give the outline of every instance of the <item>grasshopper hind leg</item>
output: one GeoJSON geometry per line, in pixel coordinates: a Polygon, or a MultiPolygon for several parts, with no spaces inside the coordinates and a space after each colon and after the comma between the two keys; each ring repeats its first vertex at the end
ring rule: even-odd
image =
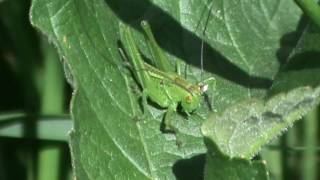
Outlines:
{"type": "Polygon", "coordinates": [[[147,93],[145,89],[144,91],[143,89],[142,94],[139,99],[139,107],[141,111],[139,113],[135,111],[134,110],[133,116],[134,116],[133,118],[135,122],[141,121],[145,119],[146,117],[147,119],[147,108],[148,110],[147,104],[148,106],[147,99],[147,93]]]}
{"type": "Polygon", "coordinates": [[[170,104],[169,107],[168,107],[163,119],[161,126],[161,131],[165,132],[166,133],[172,133],[176,134],[177,129],[176,128],[173,124],[173,121],[175,117],[176,113],[177,104],[173,103],[174,104],[170,104]]]}
{"type": "Polygon", "coordinates": [[[142,93],[141,100],[143,112],[143,115],[144,117],[147,111],[147,104],[148,106],[147,98],[148,94],[147,89],[144,89],[142,93]]]}

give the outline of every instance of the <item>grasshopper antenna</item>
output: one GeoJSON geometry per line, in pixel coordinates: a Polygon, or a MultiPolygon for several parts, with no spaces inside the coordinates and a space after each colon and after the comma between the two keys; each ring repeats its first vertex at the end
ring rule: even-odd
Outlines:
{"type": "Polygon", "coordinates": [[[201,68],[201,81],[203,81],[204,64],[204,40],[203,40],[206,35],[205,34],[207,27],[207,26],[209,22],[211,13],[213,6],[213,1],[211,1],[211,5],[210,3],[209,8],[208,15],[205,22],[203,32],[202,30],[201,46],[201,50],[200,54],[201,53],[200,58],[201,66],[200,64],[201,68]]]}

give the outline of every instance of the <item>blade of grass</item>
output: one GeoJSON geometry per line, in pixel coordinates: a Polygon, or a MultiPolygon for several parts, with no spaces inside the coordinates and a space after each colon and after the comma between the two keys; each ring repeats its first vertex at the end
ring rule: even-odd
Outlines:
{"type": "Polygon", "coordinates": [[[318,4],[316,0],[295,0],[296,2],[300,7],[313,21],[315,23],[320,27],[320,7],[319,2],[318,4]]]}
{"type": "Polygon", "coordinates": [[[292,128],[291,127],[285,135],[283,140],[285,141],[282,144],[282,156],[283,162],[282,160],[283,166],[283,170],[284,174],[283,175],[283,179],[291,179],[298,176],[299,171],[296,171],[300,169],[301,169],[301,165],[297,156],[298,155],[292,155],[291,150],[285,147],[294,147],[301,143],[301,139],[299,137],[302,132],[300,131],[301,129],[302,121],[299,122],[297,122],[292,128]]]}
{"type": "Polygon", "coordinates": [[[319,108],[317,108],[311,112],[305,117],[304,135],[304,141],[306,148],[303,154],[303,160],[302,179],[307,180],[316,180],[317,178],[317,158],[316,151],[318,136],[317,134],[318,128],[319,112],[319,108]]]}
{"type": "Polygon", "coordinates": [[[18,112],[19,111],[15,112],[7,112],[9,113],[2,112],[0,115],[0,124],[3,121],[9,121],[11,120],[25,118],[26,116],[26,114],[22,112],[18,112]]]}
{"type": "MultiPolygon", "coordinates": [[[[59,59],[56,51],[53,46],[49,45],[47,41],[43,39],[41,45],[42,43],[42,50],[44,58],[44,67],[42,83],[43,85],[41,100],[41,115],[60,114],[64,114],[64,84],[65,86],[64,76],[59,59]]],[[[60,161],[62,153],[62,148],[59,146],[50,145],[50,143],[46,143],[39,151],[38,168],[38,173],[37,178],[40,180],[46,179],[47,180],[59,180],[60,174],[60,161]]],[[[56,129],[50,128],[49,131],[56,131],[56,129]]]]}
{"type": "MultiPolygon", "coordinates": [[[[283,174],[281,166],[282,165],[281,160],[281,153],[280,149],[276,149],[266,148],[261,152],[262,159],[266,160],[267,164],[266,165],[270,173],[270,177],[271,177],[278,180],[282,180],[283,174]]],[[[277,141],[272,142],[272,145],[279,147],[279,140],[275,140],[277,141]]]]}
{"type": "MultiPolygon", "coordinates": [[[[67,141],[68,139],[67,135],[72,126],[72,122],[68,116],[44,116],[37,119],[37,123],[36,125],[38,133],[37,140],[44,140],[63,141],[67,141]],[[56,129],[53,132],[52,129],[56,129]]],[[[20,116],[18,117],[13,115],[7,114],[5,115],[1,115],[0,118],[0,137],[23,138],[31,138],[25,135],[24,133],[24,125],[26,117],[27,116],[20,116]],[[2,119],[1,116],[13,116],[10,118],[6,119],[2,119]]]]}

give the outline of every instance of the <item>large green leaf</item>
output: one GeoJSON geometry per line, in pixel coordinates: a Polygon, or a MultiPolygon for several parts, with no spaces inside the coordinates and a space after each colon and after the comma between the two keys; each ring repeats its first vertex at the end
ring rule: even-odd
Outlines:
{"type": "Polygon", "coordinates": [[[34,0],[31,10],[31,22],[37,27],[56,45],[66,69],[67,78],[73,85],[75,90],[71,107],[71,111],[74,121],[74,128],[71,135],[71,145],[76,176],[82,179],[165,179],[182,178],[191,171],[195,180],[204,176],[199,165],[195,163],[204,159],[196,155],[205,152],[200,126],[211,110],[219,113],[234,104],[251,98],[260,99],[265,97],[274,77],[294,46],[299,36],[299,31],[295,32],[301,15],[300,10],[289,0],[257,1],[253,0],[235,1],[214,0],[210,13],[211,1],[188,0],[172,1],[157,0],[151,1],[131,0],[34,0]],[[175,125],[178,130],[176,135],[160,132],[161,120],[165,111],[152,104],[146,112],[146,116],[142,116],[139,99],[141,92],[132,77],[118,51],[120,45],[119,28],[122,23],[135,27],[135,35],[139,42],[140,50],[148,57],[138,24],[143,18],[149,21],[160,45],[172,59],[172,66],[176,59],[189,65],[186,73],[187,79],[193,82],[200,80],[200,55],[201,35],[208,14],[210,14],[205,38],[204,63],[205,77],[216,76],[218,87],[209,89],[207,101],[203,101],[202,107],[190,117],[178,116],[175,125]]]}
{"type": "MultiPolygon", "coordinates": [[[[280,1],[276,0],[264,1],[247,0],[243,1],[219,1],[213,1],[213,7],[211,13],[211,18],[208,24],[206,32],[206,41],[210,47],[205,47],[205,69],[215,75],[218,81],[217,88],[213,93],[212,103],[215,111],[221,112],[231,105],[237,102],[252,98],[263,98],[271,85],[274,77],[294,46],[299,36],[300,32],[296,30],[301,14],[299,9],[292,1],[280,1]]],[[[199,5],[199,1],[195,0],[185,3],[184,14],[187,14],[182,21],[188,29],[195,29],[200,18],[192,14],[195,12],[199,15],[205,9],[210,7],[211,4],[199,5]]],[[[187,50],[188,57],[193,57],[197,62],[199,47],[193,51],[187,50]]],[[[192,38],[186,37],[187,41],[186,46],[194,43],[192,38]]],[[[201,21],[203,25],[205,21],[201,21]]],[[[200,28],[200,35],[202,26],[200,28]]]]}
{"type": "Polygon", "coordinates": [[[271,98],[271,99],[266,102],[258,99],[252,99],[228,108],[226,110],[222,115],[213,115],[203,124],[202,128],[204,135],[210,138],[215,142],[216,142],[222,152],[230,157],[247,158],[249,159],[259,151],[263,145],[267,143],[285,130],[309,110],[316,106],[319,101],[320,93],[320,87],[316,89],[307,87],[303,88],[300,88],[293,90],[286,94],[280,94],[271,98]]]}
{"type": "Polygon", "coordinates": [[[269,91],[271,98],[265,101],[264,99],[253,99],[237,104],[226,109],[222,115],[213,114],[203,125],[202,130],[205,135],[213,140],[224,154],[233,157],[250,158],[258,152],[262,146],[285,130],[319,103],[320,91],[320,78],[318,75],[320,72],[320,29],[312,24],[305,29],[296,46],[291,53],[288,61],[282,70],[277,74],[272,87],[269,91]]]}

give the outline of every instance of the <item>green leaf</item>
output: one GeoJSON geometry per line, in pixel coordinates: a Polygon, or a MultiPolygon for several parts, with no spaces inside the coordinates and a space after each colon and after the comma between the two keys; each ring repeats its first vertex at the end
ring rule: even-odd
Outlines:
{"type": "MultiPolygon", "coordinates": [[[[197,167],[185,165],[193,161],[196,156],[206,151],[200,127],[210,112],[210,108],[219,114],[229,107],[232,108],[241,101],[255,99],[259,101],[265,97],[280,67],[291,51],[299,37],[299,31],[295,32],[301,15],[299,8],[290,0],[255,1],[251,0],[237,1],[215,0],[210,12],[210,3],[206,1],[192,0],[169,1],[159,0],[155,1],[123,0],[33,0],[31,11],[31,23],[45,33],[56,46],[65,67],[68,80],[72,83],[75,89],[71,106],[71,111],[74,122],[74,129],[71,134],[71,148],[76,177],[83,179],[180,179],[187,172],[201,172],[197,167]],[[185,73],[189,81],[196,82],[200,80],[200,60],[201,32],[204,28],[206,16],[209,12],[211,17],[207,26],[204,54],[205,72],[204,77],[213,76],[218,80],[216,89],[210,88],[208,92],[208,103],[203,101],[202,107],[189,117],[178,114],[176,124],[178,131],[176,135],[160,132],[162,118],[165,111],[150,103],[146,116],[142,116],[139,100],[142,91],[132,77],[118,51],[120,46],[119,25],[125,23],[135,28],[134,36],[139,40],[140,49],[145,56],[149,57],[138,25],[143,18],[149,21],[158,44],[172,57],[173,68],[176,60],[189,65],[185,73]],[[279,42],[286,34],[294,32],[280,44],[279,42]]],[[[312,94],[313,90],[301,88],[298,94],[312,94]]],[[[285,99],[286,95],[278,95],[285,99]]]]}
{"type": "MultiPolygon", "coordinates": [[[[229,106],[247,99],[254,98],[264,98],[269,88],[272,84],[274,76],[278,73],[280,66],[284,63],[299,37],[301,32],[297,28],[301,16],[301,12],[297,6],[291,1],[280,1],[276,0],[268,1],[256,1],[252,0],[238,1],[213,1],[213,5],[210,18],[206,29],[206,42],[204,58],[205,70],[213,74],[217,80],[217,87],[212,93],[211,103],[213,108],[216,112],[222,112],[229,106]]],[[[200,35],[206,21],[202,20],[197,30],[201,13],[206,15],[203,11],[210,8],[210,4],[202,5],[197,0],[185,2],[183,14],[187,14],[182,21],[185,27],[196,31],[200,35]]],[[[199,63],[199,45],[186,51],[188,60],[199,63]]],[[[191,44],[197,44],[194,39],[186,37],[185,48],[191,44]]]]}
{"type": "Polygon", "coordinates": [[[277,74],[272,87],[269,91],[271,98],[266,101],[262,99],[251,99],[242,103],[237,104],[229,108],[221,115],[214,114],[203,124],[202,128],[204,135],[216,142],[221,151],[226,155],[233,157],[251,158],[260,150],[263,145],[267,143],[289,127],[293,125],[293,123],[315,107],[320,102],[320,78],[316,75],[320,73],[320,29],[312,24],[305,29],[296,46],[291,53],[288,62],[281,71],[277,74]]]}
{"type": "Polygon", "coordinates": [[[269,179],[269,175],[267,171],[265,166],[266,162],[264,161],[260,161],[256,160],[252,162],[246,159],[234,158],[230,158],[223,155],[219,151],[214,143],[207,138],[206,143],[209,150],[208,151],[206,159],[206,163],[204,179],[207,180],[217,179],[222,180],[235,180],[250,179],[265,180],[269,179]]]}
{"type": "Polygon", "coordinates": [[[212,115],[207,121],[203,123],[202,130],[205,136],[213,140],[224,154],[231,157],[245,158],[250,159],[260,150],[262,146],[277,136],[283,131],[293,124],[294,121],[301,118],[308,111],[315,107],[319,101],[320,93],[320,86],[316,89],[306,87],[293,90],[286,94],[280,94],[273,97],[266,102],[258,99],[253,99],[240,103],[228,108],[222,115],[212,115]]]}
{"type": "MultiPolygon", "coordinates": [[[[160,122],[163,111],[153,108],[152,112],[153,118],[136,120],[140,118],[133,112],[138,111],[139,104],[133,94],[133,80],[129,73],[126,73],[126,69],[118,51],[119,29],[119,20],[104,1],[87,2],[83,1],[33,1],[31,12],[32,23],[48,35],[49,39],[55,43],[66,66],[67,73],[71,72],[73,76],[68,79],[73,82],[75,90],[71,108],[73,119],[75,119],[74,130],[71,135],[71,145],[76,176],[85,179],[113,179],[128,179],[132,178],[141,179],[150,179],[160,177],[175,177],[171,169],[176,160],[190,156],[194,153],[204,151],[201,138],[191,133],[181,137],[190,142],[180,149],[176,144],[175,136],[171,134],[163,135],[160,130],[160,122]]],[[[200,135],[199,123],[197,130],[200,135]]]]}

